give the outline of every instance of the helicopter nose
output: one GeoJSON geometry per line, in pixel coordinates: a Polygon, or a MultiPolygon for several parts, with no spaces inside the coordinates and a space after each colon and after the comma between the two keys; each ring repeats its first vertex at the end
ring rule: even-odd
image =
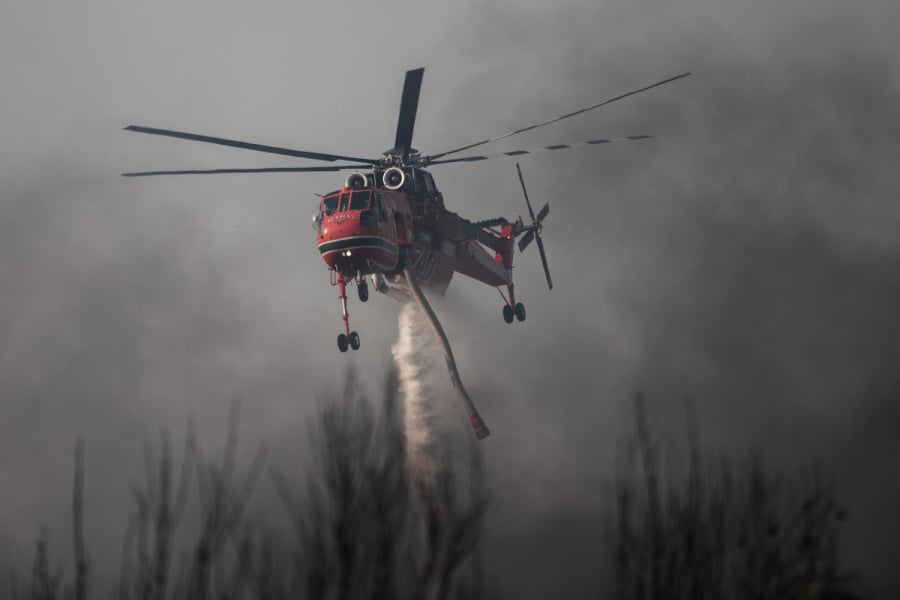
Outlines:
{"type": "Polygon", "coordinates": [[[327,240],[344,238],[350,235],[354,235],[359,232],[359,220],[358,215],[351,213],[340,213],[326,218],[323,228],[323,237],[327,240]]]}
{"type": "Polygon", "coordinates": [[[354,240],[359,234],[360,229],[358,215],[350,213],[340,213],[326,217],[320,239],[319,248],[328,266],[344,271],[352,272],[356,261],[362,258],[355,255],[354,240]]]}
{"type": "Polygon", "coordinates": [[[399,248],[395,240],[385,236],[382,232],[367,228],[363,229],[360,221],[361,213],[341,213],[326,218],[322,233],[319,237],[318,248],[329,268],[336,269],[345,274],[368,274],[374,269],[389,270],[395,267],[399,259],[399,248]]]}

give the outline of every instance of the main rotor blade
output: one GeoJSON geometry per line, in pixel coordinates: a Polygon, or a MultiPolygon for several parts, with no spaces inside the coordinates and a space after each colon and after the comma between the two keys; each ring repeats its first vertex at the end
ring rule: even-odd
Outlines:
{"type": "Polygon", "coordinates": [[[557,122],[570,117],[578,115],[625,98],[662,85],[690,75],[691,73],[687,72],[620,95],[606,100],[586,108],[580,109],[546,121],[519,129],[491,138],[444,152],[432,156],[432,158],[438,158],[499,140],[557,122]]]}
{"type": "Polygon", "coordinates": [[[621,141],[638,141],[654,137],[646,134],[613,138],[603,138],[567,144],[558,144],[524,150],[518,150],[488,154],[438,160],[431,160],[428,164],[444,164],[464,162],[475,162],[495,158],[517,156],[532,154],[548,151],[560,150],[589,145],[598,145],[621,141]]]}
{"type": "Polygon", "coordinates": [[[304,172],[333,172],[348,169],[370,169],[372,165],[336,165],[334,166],[298,167],[288,167],[232,169],[190,170],[171,170],[121,173],[121,175],[127,177],[167,175],[217,174],[240,173],[304,172]]]}
{"type": "Polygon", "coordinates": [[[408,157],[409,150],[411,145],[421,85],[425,68],[420,68],[413,70],[407,71],[403,89],[394,146],[398,149],[402,149],[404,158],[408,157]]]}
{"type": "Polygon", "coordinates": [[[530,228],[518,242],[519,251],[523,252],[526,247],[530,244],[532,240],[535,236],[534,230],[530,228]]]}
{"type": "Polygon", "coordinates": [[[129,125],[125,130],[149,134],[190,140],[251,150],[261,152],[326,161],[342,160],[368,163],[370,165],[379,163],[379,159],[373,159],[303,151],[257,144],[240,141],[182,132],[133,125],[129,125]]]}
{"type": "MultiPolygon", "coordinates": [[[[524,181],[519,163],[516,163],[517,172],[526,201],[527,206],[532,222],[534,222],[535,218],[530,202],[529,198],[524,181]]],[[[523,247],[523,245],[520,241],[520,252],[524,246],[528,246],[526,242],[523,247]]]]}
{"type": "Polygon", "coordinates": [[[549,268],[544,247],[543,242],[539,234],[536,238],[545,274],[549,289],[553,288],[552,280],[549,272],[549,268]]]}

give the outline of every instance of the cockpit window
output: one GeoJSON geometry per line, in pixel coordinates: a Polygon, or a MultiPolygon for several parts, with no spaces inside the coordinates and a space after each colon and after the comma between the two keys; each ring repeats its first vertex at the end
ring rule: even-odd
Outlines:
{"type": "Polygon", "coordinates": [[[371,191],[367,190],[365,191],[354,191],[352,194],[352,198],[350,204],[350,210],[364,210],[368,208],[371,195],[371,191]]]}
{"type": "Polygon", "coordinates": [[[337,212],[344,212],[350,210],[366,210],[369,206],[372,192],[369,190],[364,191],[346,192],[325,197],[322,202],[322,216],[328,216],[337,212]]]}
{"type": "Polygon", "coordinates": [[[338,208],[339,195],[336,194],[332,196],[325,197],[322,202],[322,212],[323,216],[328,216],[336,212],[338,208]]]}
{"type": "Polygon", "coordinates": [[[371,208],[362,210],[360,218],[360,224],[364,227],[376,228],[380,226],[380,215],[382,204],[382,199],[380,194],[375,194],[371,199],[371,208]]]}

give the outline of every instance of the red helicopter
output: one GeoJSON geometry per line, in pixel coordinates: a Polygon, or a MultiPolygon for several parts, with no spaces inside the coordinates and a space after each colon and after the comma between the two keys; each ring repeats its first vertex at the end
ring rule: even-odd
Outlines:
{"type": "Polygon", "coordinates": [[[416,282],[443,295],[455,271],[498,289],[504,300],[502,312],[505,322],[525,321],[525,306],[516,300],[512,275],[515,239],[521,253],[534,239],[537,243],[548,286],[553,287],[541,234],[543,221],[549,213],[549,203],[534,214],[518,163],[517,170],[529,213],[530,223],[519,217],[512,221],[502,217],[474,222],[448,210],[431,174],[425,168],[431,165],[472,162],[493,158],[569,148],[578,145],[599,145],[621,140],[641,140],[652,136],[641,135],[546,146],[542,148],[449,158],[451,155],[563,120],[689,75],[683,73],[556,118],[430,156],[421,154],[411,144],[424,68],[406,72],[394,145],[378,159],[302,151],[156,128],[130,125],[125,130],[222,145],[262,152],[342,164],[315,166],[236,169],[150,171],[122,173],[126,176],[282,172],[323,172],[353,170],[340,189],[323,196],[313,220],[318,248],[330,272],[331,284],[338,287],[344,326],[336,341],[340,352],[360,349],[360,336],[350,328],[347,301],[347,284],[356,283],[359,300],[366,303],[369,296],[369,280],[376,290],[401,300],[410,300],[410,291],[403,278],[409,273],[416,282]]]}

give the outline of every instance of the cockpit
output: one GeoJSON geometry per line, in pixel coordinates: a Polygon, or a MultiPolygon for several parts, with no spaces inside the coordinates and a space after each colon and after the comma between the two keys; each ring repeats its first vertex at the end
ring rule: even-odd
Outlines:
{"type": "Polygon", "coordinates": [[[321,202],[319,210],[314,216],[313,221],[314,228],[321,233],[324,219],[332,215],[354,211],[359,211],[359,225],[363,227],[378,228],[381,223],[379,217],[378,210],[383,204],[379,194],[367,189],[368,190],[355,190],[337,191],[325,196],[321,202]]]}
{"type": "Polygon", "coordinates": [[[321,205],[321,213],[324,218],[338,212],[345,212],[351,210],[365,210],[369,208],[371,200],[372,190],[355,190],[357,191],[338,192],[323,198],[321,205]]]}

